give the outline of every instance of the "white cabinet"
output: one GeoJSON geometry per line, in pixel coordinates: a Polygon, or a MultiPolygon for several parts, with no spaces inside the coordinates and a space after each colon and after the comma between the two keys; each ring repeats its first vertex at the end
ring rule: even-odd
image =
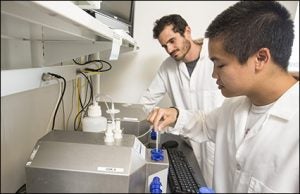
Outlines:
{"type": "Polygon", "coordinates": [[[75,78],[77,65],[71,65],[58,66],[58,64],[64,61],[70,61],[74,58],[100,52],[110,52],[114,43],[121,43],[120,52],[134,51],[138,46],[131,36],[122,36],[122,33],[118,33],[90,15],[70,1],[1,1],[1,96],[4,96],[31,89],[37,88],[41,86],[40,79],[43,72],[47,71],[58,72],[68,80],[75,78]]]}

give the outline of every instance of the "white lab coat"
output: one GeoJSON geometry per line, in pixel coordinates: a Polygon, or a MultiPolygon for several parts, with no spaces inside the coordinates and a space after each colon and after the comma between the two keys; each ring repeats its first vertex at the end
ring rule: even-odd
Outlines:
{"type": "MultiPolygon", "coordinates": [[[[224,98],[217,86],[216,80],[212,78],[213,68],[213,64],[209,58],[208,53],[208,39],[204,39],[199,59],[190,78],[185,62],[176,62],[172,57],[168,57],[162,64],[151,84],[140,100],[140,104],[144,104],[145,110],[148,113],[155,107],[164,96],[167,93],[170,98],[173,105],[180,108],[197,111],[198,110],[209,111],[221,105],[224,99],[224,98]]],[[[211,187],[212,183],[214,152],[214,143],[209,141],[200,144],[196,142],[191,142],[195,154],[207,185],[211,187]]]]}
{"type": "Polygon", "coordinates": [[[209,138],[216,143],[213,189],[217,192],[237,192],[241,193],[254,192],[258,193],[265,192],[277,192],[284,193],[288,192],[299,193],[299,82],[298,82],[293,86],[275,102],[268,112],[268,115],[263,124],[254,130],[250,130],[244,140],[245,127],[251,102],[247,97],[243,96],[226,99],[221,107],[207,114],[202,113],[194,114],[180,108],[180,113],[173,132],[179,133],[200,142],[205,138],[209,138]]]}

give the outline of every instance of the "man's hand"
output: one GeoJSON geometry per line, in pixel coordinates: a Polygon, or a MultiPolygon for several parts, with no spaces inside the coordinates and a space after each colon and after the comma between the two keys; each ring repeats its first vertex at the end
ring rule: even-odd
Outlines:
{"type": "Polygon", "coordinates": [[[149,114],[147,118],[147,122],[148,121],[152,124],[154,129],[158,131],[160,131],[166,127],[176,122],[178,113],[176,109],[174,108],[154,108],[149,114]]]}

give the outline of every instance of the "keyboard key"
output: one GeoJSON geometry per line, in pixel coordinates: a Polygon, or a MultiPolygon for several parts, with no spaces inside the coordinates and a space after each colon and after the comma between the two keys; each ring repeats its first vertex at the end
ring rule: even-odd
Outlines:
{"type": "Polygon", "coordinates": [[[169,168],[168,181],[170,189],[172,193],[197,193],[200,186],[196,181],[193,174],[193,171],[186,158],[183,152],[174,148],[167,148],[167,150],[169,158],[169,168]]]}

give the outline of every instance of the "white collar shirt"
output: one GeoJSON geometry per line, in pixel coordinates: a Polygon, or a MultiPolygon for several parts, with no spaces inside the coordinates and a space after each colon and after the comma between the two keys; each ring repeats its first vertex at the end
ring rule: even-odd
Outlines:
{"type": "Polygon", "coordinates": [[[200,111],[196,114],[192,113],[187,110],[181,109],[177,122],[173,129],[172,133],[179,133],[201,143],[204,139],[208,138],[216,143],[214,173],[213,187],[216,192],[237,192],[241,193],[254,192],[299,192],[299,81],[275,102],[268,112],[268,115],[262,125],[250,131],[245,138],[245,128],[249,110],[251,103],[247,97],[243,96],[226,99],[221,107],[206,114],[200,111]]]}
{"type": "Polygon", "coordinates": [[[173,105],[177,107],[192,110],[200,110],[209,111],[221,105],[224,99],[216,83],[216,80],[212,78],[213,64],[208,56],[208,39],[203,39],[203,43],[199,59],[195,67],[191,76],[189,74],[185,63],[181,61],[175,61],[172,57],[168,57],[162,64],[147,90],[141,97],[139,102],[145,106],[146,112],[150,112],[159,102],[164,96],[167,93],[173,105]]]}

